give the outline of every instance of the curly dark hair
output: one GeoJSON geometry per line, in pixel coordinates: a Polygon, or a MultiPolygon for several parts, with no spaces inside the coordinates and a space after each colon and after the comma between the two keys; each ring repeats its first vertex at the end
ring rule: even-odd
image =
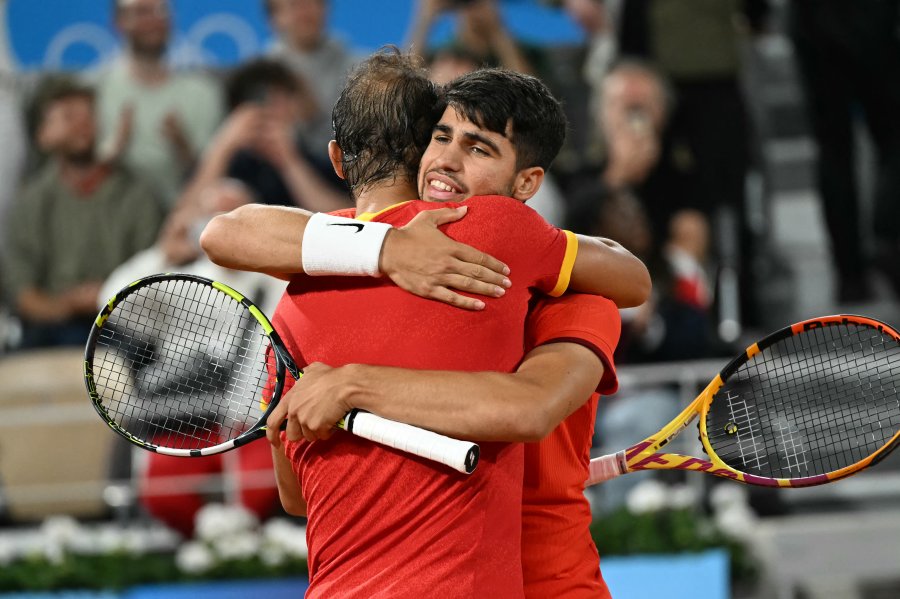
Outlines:
{"type": "Polygon", "coordinates": [[[354,70],[333,109],[333,124],[336,142],[343,151],[343,168],[345,179],[354,193],[377,182],[402,177],[415,181],[421,157],[430,140],[432,129],[440,114],[436,87],[429,79],[420,59],[411,55],[403,54],[393,46],[381,50],[364,61],[354,70]]]}

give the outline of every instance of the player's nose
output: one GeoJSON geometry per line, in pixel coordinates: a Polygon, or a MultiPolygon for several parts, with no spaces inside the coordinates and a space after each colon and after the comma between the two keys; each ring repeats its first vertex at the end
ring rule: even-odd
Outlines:
{"type": "Polygon", "coordinates": [[[442,170],[455,172],[460,170],[462,163],[460,151],[452,146],[446,146],[441,148],[440,152],[435,158],[433,167],[442,170]]]}

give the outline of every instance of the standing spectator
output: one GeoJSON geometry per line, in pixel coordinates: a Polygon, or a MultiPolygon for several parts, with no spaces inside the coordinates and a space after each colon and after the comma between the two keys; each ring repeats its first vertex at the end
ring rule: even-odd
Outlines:
{"type": "Polygon", "coordinates": [[[826,0],[792,0],[789,26],[814,136],[818,146],[817,180],[830,239],[837,277],[837,299],[841,302],[860,301],[870,298],[871,292],[866,272],[868,264],[862,241],[874,233],[877,265],[885,271],[896,292],[900,294],[900,130],[900,40],[897,29],[900,3],[895,0],[856,0],[849,2],[826,0]],[[860,107],[876,151],[876,179],[874,191],[873,231],[862,232],[860,224],[859,189],[855,169],[854,117],[860,107]]]}
{"type": "Polygon", "coordinates": [[[473,59],[478,67],[487,66],[501,67],[522,73],[531,74],[533,70],[518,44],[506,28],[496,4],[494,0],[474,0],[467,2],[456,0],[421,0],[418,4],[409,36],[409,44],[414,52],[424,56],[428,54],[428,38],[435,21],[442,12],[454,12],[458,18],[456,33],[456,38],[450,46],[456,46],[473,59]]]}
{"type": "Polygon", "coordinates": [[[46,164],[27,181],[24,190],[12,206],[7,223],[3,270],[12,302],[23,325],[23,348],[84,343],[92,320],[96,315],[96,300],[101,282],[117,266],[136,252],[153,243],[162,219],[163,209],[149,189],[120,167],[98,161],[95,151],[96,130],[93,91],[68,79],[52,79],[39,89],[35,103],[35,144],[50,156],[46,164]]]}
{"type": "Polygon", "coordinates": [[[315,111],[301,129],[302,142],[308,153],[327,161],[327,146],[332,137],[331,111],[356,60],[342,43],[327,34],[326,27],[328,0],[264,0],[272,28],[278,38],[271,52],[272,57],[282,60],[306,81],[315,83],[311,87],[316,99],[315,111]]]}
{"type": "Polygon", "coordinates": [[[314,212],[326,212],[347,207],[352,203],[342,181],[335,175],[330,163],[320,165],[295,142],[295,133],[311,116],[315,101],[304,82],[281,62],[269,59],[259,59],[238,67],[230,76],[226,86],[230,114],[205,150],[194,175],[188,184],[179,204],[193,204],[198,192],[225,176],[243,182],[261,203],[303,207],[314,212]]]}
{"type": "Polygon", "coordinates": [[[98,114],[103,141],[101,147],[104,158],[121,158],[126,165],[153,184],[160,197],[170,206],[175,202],[184,179],[200,150],[210,139],[222,116],[222,104],[219,90],[213,81],[199,74],[176,73],[169,66],[166,55],[171,33],[171,15],[168,0],[114,0],[115,24],[126,44],[123,53],[99,79],[97,88],[98,114]]]}
{"type": "Polygon", "coordinates": [[[756,32],[763,26],[767,7],[767,0],[629,0],[622,3],[619,33],[619,51],[622,56],[636,56],[652,62],[672,83],[677,101],[672,114],[658,173],[663,181],[643,198],[651,215],[662,209],[694,208],[705,214],[720,235],[713,247],[714,258],[722,268],[734,269],[739,275],[742,320],[748,324],[757,320],[752,264],[754,237],[746,220],[745,183],[750,164],[750,126],[740,83],[741,65],[739,47],[742,31],[736,23],[746,23],[756,32]],[[722,224],[727,222],[737,223],[731,230],[722,224]],[[732,239],[738,240],[734,248],[728,247],[732,239]]]}
{"type": "Polygon", "coordinates": [[[602,161],[603,145],[599,137],[600,125],[597,121],[601,99],[601,91],[605,77],[616,58],[617,50],[615,23],[615,12],[606,0],[562,0],[562,6],[567,15],[580,27],[586,38],[585,44],[568,48],[560,48],[546,56],[550,64],[545,76],[553,85],[555,93],[562,99],[573,130],[558,160],[575,182],[579,171],[596,167],[602,161]]]}

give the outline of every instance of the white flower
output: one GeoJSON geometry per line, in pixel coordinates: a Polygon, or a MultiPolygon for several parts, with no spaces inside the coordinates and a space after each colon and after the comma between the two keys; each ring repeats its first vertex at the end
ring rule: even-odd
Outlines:
{"type": "Polygon", "coordinates": [[[258,534],[248,532],[241,532],[227,536],[223,536],[216,539],[212,542],[213,549],[218,556],[225,560],[242,560],[254,557],[259,551],[261,544],[261,540],[258,534]]]}
{"type": "Polygon", "coordinates": [[[748,505],[748,490],[743,486],[737,483],[729,482],[724,482],[714,486],[710,493],[709,497],[710,503],[714,510],[723,510],[731,506],[738,505],[744,506],[748,505]]]}
{"type": "Polygon", "coordinates": [[[203,543],[192,541],[184,544],[179,547],[176,553],[175,559],[177,567],[182,571],[191,574],[201,574],[207,571],[215,565],[215,558],[211,550],[203,543]]]}
{"type": "Polygon", "coordinates": [[[0,566],[5,566],[9,564],[18,557],[14,543],[5,539],[0,535],[0,566]]]}
{"type": "Polygon", "coordinates": [[[689,485],[676,485],[671,487],[668,492],[668,503],[671,508],[676,509],[687,509],[695,507],[698,501],[698,494],[695,488],[689,485]]]}
{"type": "Polygon", "coordinates": [[[41,532],[47,542],[52,545],[59,545],[64,549],[72,545],[83,533],[82,529],[78,522],[73,518],[69,516],[54,516],[46,519],[41,526],[41,532]]]}
{"type": "Polygon", "coordinates": [[[667,503],[666,493],[668,488],[663,484],[653,479],[646,479],[637,484],[629,493],[626,499],[626,505],[628,510],[634,514],[640,514],[659,511],[665,507],[667,503]]]}
{"type": "Polygon", "coordinates": [[[65,547],[54,539],[45,536],[43,547],[42,545],[41,554],[46,560],[52,564],[58,565],[62,564],[65,559],[65,547]]]}
{"type": "Polygon", "coordinates": [[[120,528],[116,527],[105,527],[96,531],[96,535],[93,535],[97,554],[104,554],[116,552],[122,550],[124,547],[123,535],[120,528]]]}
{"type": "Polygon", "coordinates": [[[306,527],[294,524],[284,519],[271,519],[263,526],[263,533],[266,543],[275,545],[279,547],[287,554],[294,557],[304,558],[308,558],[308,548],[306,540],[306,527]]]}
{"type": "Polygon", "coordinates": [[[227,506],[220,504],[207,504],[197,514],[195,522],[195,536],[200,539],[208,541],[213,541],[221,537],[228,537],[236,534],[253,530],[259,525],[255,516],[245,508],[238,506],[227,506]]]}
{"type": "Polygon", "coordinates": [[[263,564],[269,567],[276,567],[281,565],[288,559],[283,547],[276,545],[265,545],[260,552],[260,558],[263,564]]]}
{"type": "Polygon", "coordinates": [[[147,533],[137,528],[130,528],[123,531],[122,544],[125,550],[134,555],[143,555],[149,551],[151,544],[151,539],[147,533]]]}
{"type": "Polygon", "coordinates": [[[727,535],[739,540],[752,540],[757,524],[757,518],[755,514],[747,505],[738,504],[734,504],[723,509],[716,511],[714,518],[717,525],[720,530],[727,535]]]}

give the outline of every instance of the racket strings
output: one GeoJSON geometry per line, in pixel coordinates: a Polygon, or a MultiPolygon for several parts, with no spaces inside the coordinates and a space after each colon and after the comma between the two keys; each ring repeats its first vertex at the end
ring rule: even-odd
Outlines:
{"type": "Polygon", "coordinates": [[[133,436],[156,445],[179,449],[203,449],[235,438],[258,422],[265,411],[261,402],[271,398],[266,361],[269,357],[269,338],[245,307],[226,294],[206,284],[184,280],[162,280],[136,290],[116,305],[99,335],[94,353],[93,374],[101,405],[111,420],[133,436]]]}
{"type": "Polygon", "coordinates": [[[798,478],[831,473],[864,460],[891,440],[900,428],[900,403],[897,396],[900,379],[900,345],[891,337],[866,324],[845,323],[808,330],[782,339],[765,348],[737,369],[714,397],[707,416],[707,431],[711,448],[725,463],[739,471],[769,478],[798,478]]]}

